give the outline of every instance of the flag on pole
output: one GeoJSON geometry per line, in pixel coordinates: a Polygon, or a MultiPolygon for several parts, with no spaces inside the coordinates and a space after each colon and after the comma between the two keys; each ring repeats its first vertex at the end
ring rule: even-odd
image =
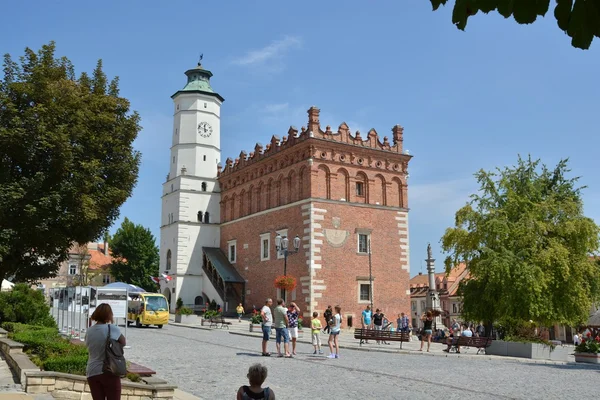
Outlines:
{"type": "Polygon", "coordinates": [[[172,279],[172,277],[168,275],[164,274],[162,274],[162,276],[166,282],[170,282],[172,279]]]}
{"type": "Polygon", "coordinates": [[[156,277],[152,277],[151,275],[151,280],[155,282],[157,284],[161,283],[160,282],[160,278],[156,277]]]}

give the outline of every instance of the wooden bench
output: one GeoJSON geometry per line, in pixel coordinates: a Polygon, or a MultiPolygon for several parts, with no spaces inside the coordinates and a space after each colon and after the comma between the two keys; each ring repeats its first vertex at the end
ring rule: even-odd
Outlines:
{"type": "Polygon", "coordinates": [[[222,328],[227,327],[228,330],[230,324],[231,326],[231,322],[229,322],[225,321],[224,317],[220,316],[221,317],[216,317],[210,318],[210,323],[209,327],[222,328]]]}
{"type": "Polygon", "coordinates": [[[486,348],[490,346],[492,342],[492,337],[471,337],[461,336],[457,338],[453,338],[451,346],[449,352],[457,352],[459,347],[473,347],[477,348],[477,354],[483,351],[484,355],[486,351],[486,348]]]}
{"type": "Polygon", "coordinates": [[[362,346],[363,342],[367,340],[381,341],[390,342],[394,341],[396,342],[400,342],[400,347],[402,350],[402,343],[410,341],[410,332],[376,330],[370,329],[364,329],[360,328],[354,330],[354,338],[360,340],[359,346],[362,346]]]}

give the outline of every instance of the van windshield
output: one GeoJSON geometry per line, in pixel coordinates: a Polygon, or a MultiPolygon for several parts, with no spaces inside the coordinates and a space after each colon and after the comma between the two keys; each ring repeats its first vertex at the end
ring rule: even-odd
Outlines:
{"type": "Polygon", "coordinates": [[[146,309],[150,311],[167,311],[168,308],[166,299],[164,297],[158,296],[150,296],[145,298],[146,300],[146,309]]]}

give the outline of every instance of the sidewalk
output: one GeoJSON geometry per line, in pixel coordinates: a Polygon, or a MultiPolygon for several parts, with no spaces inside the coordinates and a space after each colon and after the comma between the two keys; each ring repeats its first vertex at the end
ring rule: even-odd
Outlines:
{"type": "MultiPolygon", "coordinates": [[[[477,354],[477,349],[473,348],[461,348],[461,354],[443,352],[447,345],[439,343],[431,343],[430,352],[426,351],[426,342],[423,351],[419,351],[420,343],[415,335],[412,342],[402,343],[402,349],[399,342],[392,342],[388,345],[382,344],[378,344],[372,341],[367,344],[360,345],[358,340],[354,339],[353,334],[353,328],[349,329],[343,329],[339,337],[339,345],[341,349],[360,351],[393,353],[439,357],[462,358],[484,359],[491,360],[511,360],[515,362],[537,364],[564,365],[576,364],[573,361],[560,361],[544,360],[477,354]]],[[[201,326],[200,321],[196,324],[181,324],[169,321],[170,325],[205,330],[224,330],[232,334],[259,338],[262,337],[262,332],[249,332],[249,319],[244,319],[240,322],[234,318],[225,318],[226,321],[231,323],[228,328],[209,328],[208,324],[201,326]]],[[[298,343],[304,343],[311,344],[311,334],[310,329],[305,327],[298,339],[298,343]]],[[[322,349],[328,354],[328,335],[321,333],[322,349]]],[[[272,330],[271,339],[275,340],[275,332],[272,330]]]]}

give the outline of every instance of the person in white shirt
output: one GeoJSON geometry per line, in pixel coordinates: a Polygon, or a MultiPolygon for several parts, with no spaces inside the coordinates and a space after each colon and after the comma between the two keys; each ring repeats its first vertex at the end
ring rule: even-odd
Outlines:
{"type": "Polygon", "coordinates": [[[267,352],[267,343],[270,337],[273,320],[271,309],[273,302],[271,298],[268,298],[265,303],[265,306],[261,309],[262,327],[263,336],[262,347],[262,356],[270,356],[270,353],[267,352]]]}
{"type": "Polygon", "coordinates": [[[581,343],[580,336],[576,331],[575,334],[573,336],[573,344],[576,346],[580,344],[581,343]]]}
{"type": "Polygon", "coordinates": [[[328,342],[330,350],[330,354],[327,358],[339,358],[339,344],[338,339],[341,329],[341,308],[338,304],[335,307],[335,314],[330,321],[331,330],[329,340],[328,342]],[[335,352],[333,351],[335,346],[335,352]]]}

